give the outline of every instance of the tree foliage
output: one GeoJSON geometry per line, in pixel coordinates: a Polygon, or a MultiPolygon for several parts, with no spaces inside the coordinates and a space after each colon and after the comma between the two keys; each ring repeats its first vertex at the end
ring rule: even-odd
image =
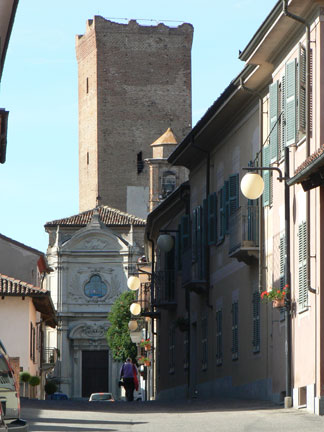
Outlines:
{"type": "Polygon", "coordinates": [[[57,384],[53,381],[47,381],[44,387],[46,394],[50,395],[56,392],[58,388],[57,384]]]}
{"type": "Polygon", "coordinates": [[[111,325],[110,326],[107,333],[107,341],[113,357],[117,361],[125,361],[127,357],[136,358],[137,352],[136,345],[131,341],[128,327],[128,323],[131,319],[130,306],[135,299],[135,293],[131,291],[126,291],[119,296],[113,305],[108,316],[111,325]]]}
{"type": "Polygon", "coordinates": [[[29,382],[30,378],[31,378],[31,374],[29,372],[25,371],[20,373],[20,382],[24,382],[25,383],[29,382]]]}
{"type": "Polygon", "coordinates": [[[39,385],[41,381],[39,376],[31,376],[29,382],[29,383],[31,386],[35,386],[39,385]]]}

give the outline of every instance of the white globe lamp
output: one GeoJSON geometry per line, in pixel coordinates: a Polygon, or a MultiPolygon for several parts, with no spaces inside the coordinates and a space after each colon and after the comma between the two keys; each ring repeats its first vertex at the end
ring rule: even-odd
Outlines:
{"type": "Polygon", "coordinates": [[[133,291],[135,291],[139,289],[140,285],[140,279],[138,277],[134,276],[130,276],[128,279],[127,284],[129,289],[133,291]]]}
{"type": "Polygon", "coordinates": [[[164,252],[170,252],[173,247],[174,241],[172,236],[168,234],[162,234],[158,237],[157,242],[157,246],[164,252]]]}
{"type": "Polygon", "coordinates": [[[241,181],[241,190],[244,196],[247,198],[252,200],[257,199],[261,196],[264,190],[264,183],[263,179],[259,174],[252,172],[247,172],[243,177],[241,181]]]}
{"type": "Polygon", "coordinates": [[[134,316],[135,314],[135,316],[140,314],[141,312],[141,307],[139,303],[132,303],[130,307],[130,311],[134,316]]]}
{"type": "Polygon", "coordinates": [[[130,322],[129,320],[128,327],[130,331],[134,331],[136,330],[138,326],[137,321],[131,320],[130,322]]]}

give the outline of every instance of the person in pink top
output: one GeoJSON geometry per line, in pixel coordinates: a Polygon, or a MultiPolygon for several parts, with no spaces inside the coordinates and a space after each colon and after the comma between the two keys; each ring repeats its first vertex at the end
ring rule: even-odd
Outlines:
{"type": "Polygon", "coordinates": [[[138,386],[137,373],[137,368],[132,362],[131,358],[127,358],[125,363],[122,366],[120,372],[120,377],[123,381],[123,385],[125,389],[127,402],[128,401],[133,401],[134,399],[134,391],[135,387],[137,391],[138,386]]]}

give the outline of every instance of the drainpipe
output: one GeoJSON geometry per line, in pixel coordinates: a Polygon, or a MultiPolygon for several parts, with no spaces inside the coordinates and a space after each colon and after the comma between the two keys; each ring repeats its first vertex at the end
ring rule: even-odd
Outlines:
{"type": "MultiPolygon", "coordinates": [[[[282,6],[284,15],[304,25],[306,33],[306,107],[305,111],[306,123],[305,131],[306,135],[306,159],[310,154],[310,26],[304,18],[298,16],[293,14],[288,11],[288,0],[283,0],[282,6]]],[[[310,261],[310,237],[308,234],[307,247],[307,286],[311,288],[310,261]]],[[[311,232],[310,231],[310,193],[308,190],[306,193],[306,215],[307,233],[311,232]]],[[[315,365],[315,375],[317,372],[317,365],[315,365]]],[[[316,296],[315,301],[316,303],[316,296]]],[[[287,154],[288,157],[288,151],[287,154]]],[[[316,327],[316,321],[315,324],[316,327]]]]}
{"type": "MultiPolygon", "coordinates": [[[[259,264],[258,269],[258,290],[260,294],[263,290],[262,279],[264,261],[263,263],[263,240],[264,224],[262,206],[262,197],[259,200],[259,249],[258,260],[259,264]]],[[[253,94],[259,98],[259,156],[260,160],[259,165],[263,166],[262,165],[263,128],[263,98],[260,93],[249,88],[245,86],[243,82],[243,78],[241,76],[240,81],[240,88],[252,94],[253,94]]]]}

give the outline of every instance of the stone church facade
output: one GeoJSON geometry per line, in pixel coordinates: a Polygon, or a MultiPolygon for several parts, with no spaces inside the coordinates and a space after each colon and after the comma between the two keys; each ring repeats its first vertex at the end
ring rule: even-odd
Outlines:
{"type": "Polygon", "coordinates": [[[116,298],[127,289],[128,274],[133,272],[135,263],[143,253],[142,244],[145,221],[104,206],[95,209],[64,219],[49,222],[44,226],[49,235],[48,262],[53,271],[48,278],[48,285],[58,316],[59,324],[58,329],[49,333],[50,344],[59,348],[60,356],[55,373],[60,382],[60,389],[71,397],[87,397],[93,392],[112,390],[117,395],[118,383],[118,366],[113,362],[108,349],[106,335],[109,324],[107,316],[116,298]]]}

